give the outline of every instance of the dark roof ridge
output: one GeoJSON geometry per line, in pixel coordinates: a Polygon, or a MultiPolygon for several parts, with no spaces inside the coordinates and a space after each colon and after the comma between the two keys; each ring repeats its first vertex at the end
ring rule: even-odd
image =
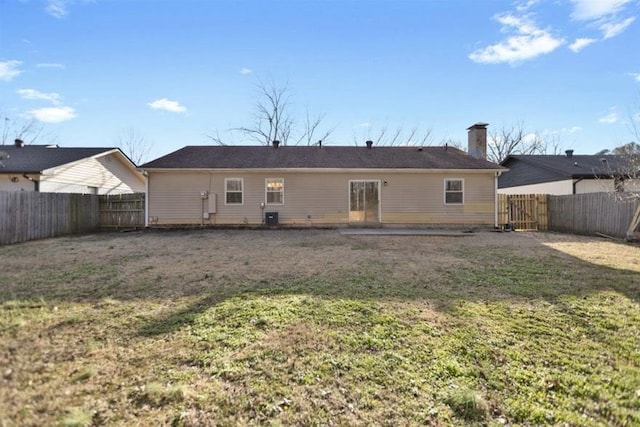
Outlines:
{"type": "Polygon", "coordinates": [[[277,148],[264,145],[227,146],[217,145],[195,145],[184,147],[142,165],[138,168],[179,169],[342,169],[454,169],[504,170],[504,167],[488,161],[471,157],[458,148],[441,146],[385,146],[369,148],[362,146],[281,146],[277,148]]]}
{"type": "MultiPolygon", "coordinates": [[[[557,173],[561,173],[561,176],[566,176],[566,171],[549,165],[543,162],[536,161],[533,157],[552,156],[556,157],[556,155],[510,155],[509,157],[515,158],[523,162],[557,173]]],[[[506,160],[500,163],[502,164],[506,162],[506,160]]]]}

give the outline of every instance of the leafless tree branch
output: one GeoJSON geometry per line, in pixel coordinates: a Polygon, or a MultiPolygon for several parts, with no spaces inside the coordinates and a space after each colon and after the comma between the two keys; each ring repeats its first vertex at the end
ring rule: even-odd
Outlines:
{"type": "Polygon", "coordinates": [[[45,138],[49,139],[51,144],[55,137],[45,134],[43,125],[38,122],[35,118],[25,119],[10,117],[0,113],[1,122],[2,129],[0,133],[1,140],[0,145],[6,145],[13,144],[16,138],[22,140],[25,144],[30,145],[35,144],[45,138]]]}
{"type": "Polygon", "coordinates": [[[152,143],[144,137],[140,131],[133,127],[130,127],[123,129],[117,137],[118,145],[134,164],[139,165],[146,161],[151,151],[152,143]]]}
{"type": "Polygon", "coordinates": [[[552,140],[543,139],[539,132],[531,132],[527,131],[523,123],[521,122],[509,127],[504,126],[489,133],[489,137],[487,143],[487,155],[488,159],[496,163],[504,161],[509,155],[516,154],[528,155],[535,154],[547,154],[551,149],[554,153],[560,149],[560,145],[558,139],[552,140]]]}
{"type": "Polygon", "coordinates": [[[353,141],[354,145],[359,145],[363,143],[367,140],[372,140],[376,146],[423,146],[431,144],[432,130],[428,129],[422,133],[417,127],[406,130],[400,125],[391,132],[387,126],[384,126],[375,131],[370,126],[364,129],[360,135],[353,134],[353,141]],[[372,133],[377,136],[371,137],[372,133]]]}
{"type": "MultiPolygon", "coordinates": [[[[257,85],[257,100],[251,124],[231,128],[230,133],[238,133],[261,145],[269,145],[277,139],[283,145],[298,145],[303,142],[310,146],[316,138],[324,141],[334,130],[329,128],[320,134],[319,130],[326,115],[322,114],[313,117],[307,108],[300,128],[296,127],[297,121],[291,112],[290,91],[288,84],[280,86],[272,81],[267,82],[259,81],[257,85]]],[[[214,142],[221,145],[227,145],[226,141],[217,131],[215,135],[205,135],[214,142]]]]}

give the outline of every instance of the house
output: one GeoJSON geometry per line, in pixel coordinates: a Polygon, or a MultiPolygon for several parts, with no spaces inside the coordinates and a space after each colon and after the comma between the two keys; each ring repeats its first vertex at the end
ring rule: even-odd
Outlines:
{"type": "Polygon", "coordinates": [[[139,192],[145,192],[145,178],[119,148],[62,148],[55,145],[25,145],[19,138],[14,145],[0,145],[0,191],[31,191],[65,193],[116,194],[139,192]]]}
{"type": "Polygon", "coordinates": [[[280,146],[276,140],[272,146],[188,146],[140,166],[147,175],[147,208],[149,225],[242,225],[337,226],[357,225],[496,226],[497,177],[505,168],[486,160],[486,124],[480,123],[469,128],[470,151],[474,156],[452,147],[376,147],[368,140],[365,147],[325,146],[280,146]]]}
{"type": "Polygon", "coordinates": [[[500,164],[510,170],[500,175],[498,182],[498,193],[503,194],[543,194],[560,195],[585,193],[622,191],[637,186],[637,182],[629,179],[630,172],[624,157],[613,155],[577,155],[571,150],[567,150],[564,155],[511,155],[500,164]]]}

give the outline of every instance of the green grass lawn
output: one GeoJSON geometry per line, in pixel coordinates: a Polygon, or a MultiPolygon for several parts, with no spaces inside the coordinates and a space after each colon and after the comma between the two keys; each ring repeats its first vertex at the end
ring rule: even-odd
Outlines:
{"type": "Polygon", "coordinates": [[[572,248],[585,251],[603,262],[585,260],[549,245],[561,238],[554,235],[493,234],[455,238],[438,237],[340,236],[334,231],[231,232],[111,234],[34,242],[0,248],[0,425],[280,425],[640,425],[640,248],[617,243],[570,237],[572,248]],[[268,259],[258,259],[269,244],[274,250],[268,259]]]}

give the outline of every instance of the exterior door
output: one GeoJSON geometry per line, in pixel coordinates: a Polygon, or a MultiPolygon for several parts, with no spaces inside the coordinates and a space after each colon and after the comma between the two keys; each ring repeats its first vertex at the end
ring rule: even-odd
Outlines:
{"type": "Polygon", "coordinates": [[[350,203],[349,216],[350,223],[359,224],[380,224],[380,209],[379,186],[379,181],[350,181],[349,194],[350,203]]]}

